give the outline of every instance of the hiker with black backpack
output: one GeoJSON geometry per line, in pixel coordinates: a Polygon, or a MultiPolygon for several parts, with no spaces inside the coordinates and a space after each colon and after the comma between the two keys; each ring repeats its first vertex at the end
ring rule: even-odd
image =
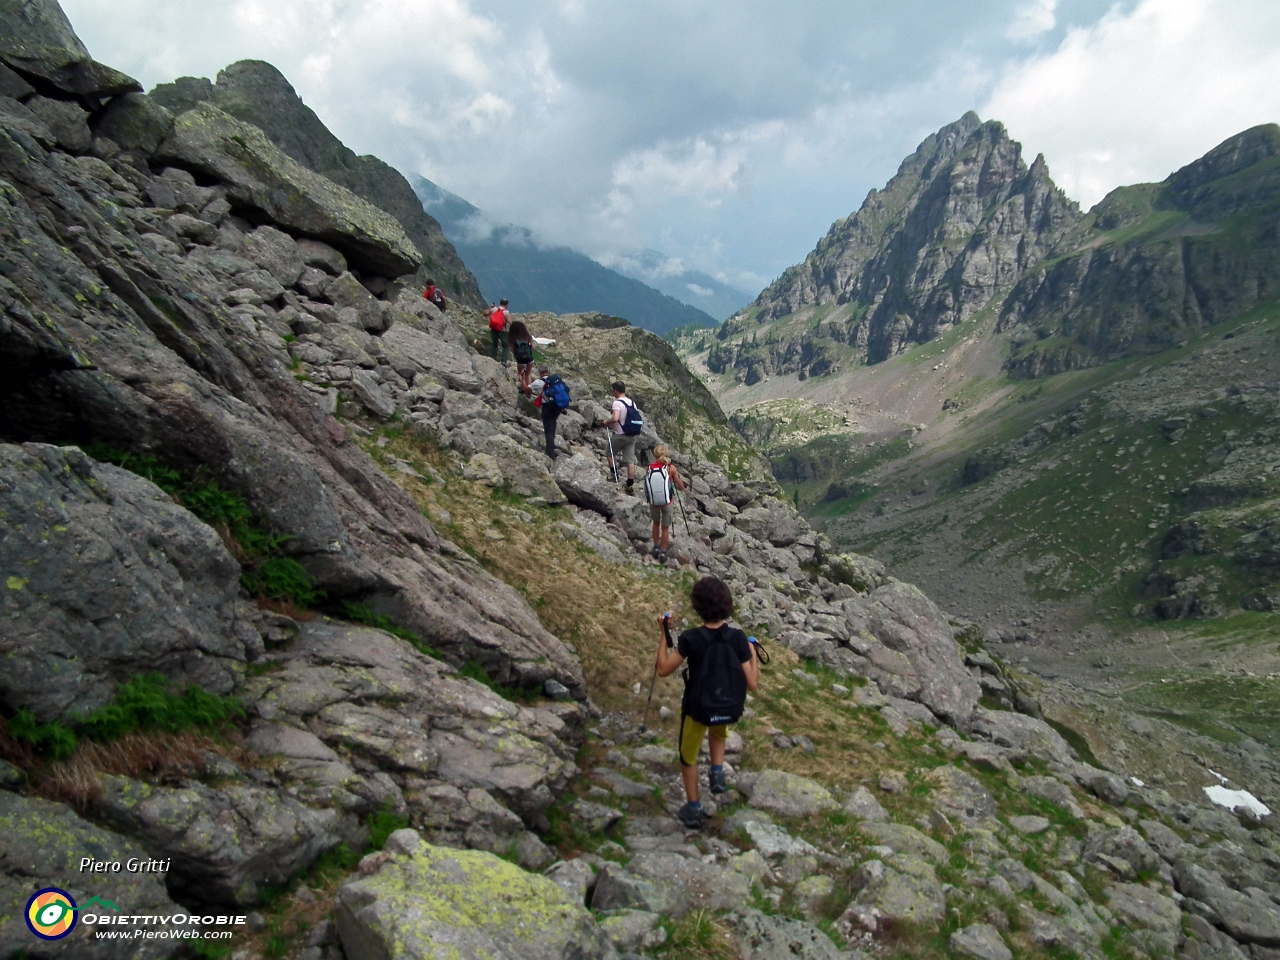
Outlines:
{"type": "Polygon", "coordinates": [[[559,375],[550,373],[548,367],[544,366],[538,371],[542,385],[535,403],[540,409],[546,444],[546,455],[553,460],[557,458],[555,440],[558,416],[570,405],[571,399],[568,387],[559,375]]]}
{"type": "Polygon", "coordinates": [[[497,307],[492,307],[489,316],[489,328],[491,336],[491,358],[497,361],[500,346],[502,351],[502,362],[505,366],[508,360],[508,342],[505,335],[510,321],[507,298],[502,298],[497,307]]]}
{"type": "Polygon", "coordinates": [[[658,444],[653,451],[654,461],[649,466],[644,482],[645,498],[650,507],[653,545],[651,552],[654,557],[664,564],[667,560],[675,495],[674,488],[685,490],[685,485],[670,457],[666,444],[658,444]]]}
{"type": "Polygon", "coordinates": [[[611,432],[609,464],[616,482],[618,475],[615,457],[627,466],[626,493],[632,493],[635,479],[636,451],[637,440],[644,427],[643,417],[635,403],[625,395],[625,383],[616,380],[612,385],[613,397],[611,417],[596,424],[611,432]]]}
{"type": "Polygon", "coordinates": [[[659,618],[663,633],[657,652],[656,675],[668,677],[687,661],[678,743],[682,777],[688,801],[676,815],[687,828],[700,829],[706,818],[699,799],[697,761],[704,735],[709,734],[710,769],[709,781],[712,794],[723,794],[728,790],[723,767],[729,725],[742,717],[747,691],[756,689],[759,677],[759,664],[755,645],[743,631],[726,625],[733,612],[733,597],[725,582],[710,576],[695,582],[689,599],[703,626],[682,633],[674,650],[670,645],[669,614],[659,618]]]}
{"type": "Polygon", "coordinates": [[[534,355],[533,339],[527,327],[522,321],[511,321],[508,332],[508,340],[512,354],[516,362],[520,392],[529,395],[534,355]]]}

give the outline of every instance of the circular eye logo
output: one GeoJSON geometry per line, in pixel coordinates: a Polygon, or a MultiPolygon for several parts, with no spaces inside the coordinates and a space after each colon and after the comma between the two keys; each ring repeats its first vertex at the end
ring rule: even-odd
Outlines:
{"type": "Polygon", "coordinates": [[[26,912],[26,922],[33,935],[45,940],[58,940],[68,935],[75,927],[77,920],[77,906],[73,898],[66,892],[56,888],[45,888],[36,892],[28,902],[26,912]]]}

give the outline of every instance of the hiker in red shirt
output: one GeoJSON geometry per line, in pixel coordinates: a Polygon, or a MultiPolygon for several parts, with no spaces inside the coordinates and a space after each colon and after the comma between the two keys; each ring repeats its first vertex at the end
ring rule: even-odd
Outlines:
{"type": "Polygon", "coordinates": [[[499,346],[501,346],[503,356],[501,361],[505,365],[509,360],[509,347],[506,335],[509,322],[508,299],[502,298],[497,307],[492,308],[489,317],[489,327],[491,335],[491,357],[497,361],[499,346]]]}
{"type": "Polygon", "coordinates": [[[423,295],[424,299],[436,306],[442,312],[447,311],[447,301],[442,292],[436,285],[434,279],[429,278],[423,295]]]}

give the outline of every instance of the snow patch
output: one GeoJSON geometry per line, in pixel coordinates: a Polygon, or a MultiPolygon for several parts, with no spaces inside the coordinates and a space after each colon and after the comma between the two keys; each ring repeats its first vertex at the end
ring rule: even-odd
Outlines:
{"type": "Polygon", "coordinates": [[[1259,817],[1268,816],[1271,812],[1267,806],[1246,790],[1231,790],[1219,785],[1203,787],[1204,792],[1212,802],[1233,811],[1242,808],[1249,809],[1259,817]]]}

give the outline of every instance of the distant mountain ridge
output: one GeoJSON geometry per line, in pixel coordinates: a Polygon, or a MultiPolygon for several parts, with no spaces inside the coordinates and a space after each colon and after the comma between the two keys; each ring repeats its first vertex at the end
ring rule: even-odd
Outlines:
{"type": "Polygon", "coordinates": [[[441,223],[442,228],[475,275],[484,294],[492,301],[506,296],[518,312],[548,311],[553,313],[600,312],[616,315],[662,336],[684,326],[715,327],[717,318],[636,278],[626,276],[569,247],[544,245],[530,229],[514,225],[490,223],[479,208],[425,178],[417,178],[413,186],[424,209],[441,223]]]}

